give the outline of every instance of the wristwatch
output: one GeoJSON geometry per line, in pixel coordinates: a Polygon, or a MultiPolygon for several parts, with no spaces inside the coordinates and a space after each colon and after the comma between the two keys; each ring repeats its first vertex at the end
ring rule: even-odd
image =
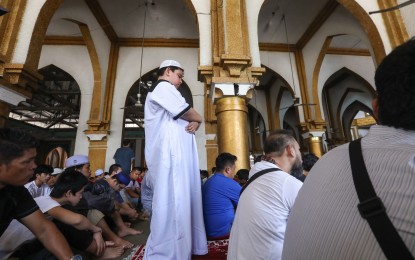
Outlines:
{"type": "Polygon", "coordinates": [[[70,260],[82,260],[83,259],[81,255],[75,255],[71,257],[70,260]]]}

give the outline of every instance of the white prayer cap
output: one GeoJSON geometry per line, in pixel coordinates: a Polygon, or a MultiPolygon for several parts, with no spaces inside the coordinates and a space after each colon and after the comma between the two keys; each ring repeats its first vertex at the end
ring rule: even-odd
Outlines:
{"type": "Polygon", "coordinates": [[[105,172],[104,171],[103,169],[98,169],[95,171],[95,175],[96,177],[101,175],[105,172]]]}
{"type": "Polygon", "coordinates": [[[183,70],[183,69],[180,63],[174,60],[164,60],[160,65],[159,69],[166,67],[173,66],[177,67],[183,70]]]}
{"type": "Polygon", "coordinates": [[[59,168],[54,168],[52,175],[51,173],[52,176],[57,175],[63,172],[63,169],[59,168]]]}
{"type": "Polygon", "coordinates": [[[67,159],[65,164],[66,168],[68,168],[74,166],[90,163],[89,162],[88,156],[84,155],[75,155],[73,156],[72,156],[67,159]]]}

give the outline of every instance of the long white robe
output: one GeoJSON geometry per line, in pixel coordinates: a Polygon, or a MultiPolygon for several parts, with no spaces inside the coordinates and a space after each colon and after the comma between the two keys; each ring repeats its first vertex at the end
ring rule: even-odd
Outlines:
{"type": "Polygon", "coordinates": [[[146,141],[145,154],[148,170],[146,177],[149,188],[153,191],[152,206],[152,216],[149,237],[147,241],[144,259],[176,259],[180,260],[191,259],[191,254],[207,254],[207,244],[203,218],[199,165],[196,144],[194,135],[186,132],[185,128],[188,122],[179,117],[190,108],[180,93],[173,85],[166,81],[161,81],[154,90],[147,95],[145,106],[145,131],[146,141]]]}

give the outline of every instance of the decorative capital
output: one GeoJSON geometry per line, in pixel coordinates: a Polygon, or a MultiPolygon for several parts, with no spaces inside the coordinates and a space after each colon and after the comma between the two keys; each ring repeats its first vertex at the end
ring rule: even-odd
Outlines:
{"type": "Polygon", "coordinates": [[[91,119],[87,121],[88,126],[89,126],[87,131],[107,131],[108,127],[108,123],[104,122],[101,120],[91,120],[91,119]]]}
{"type": "Polygon", "coordinates": [[[16,85],[24,91],[31,92],[38,88],[38,82],[43,79],[42,75],[36,71],[32,70],[28,68],[23,64],[12,64],[8,63],[4,64],[3,71],[3,78],[12,84],[16,85]]]}
{"type": "Polygon", "coordinates": [[[213,66],[198,66],[198,80],[207,84],[211,84],[211,82],[213,74],[213,66]]]}
{"type": "Polygon", "coordinates": [[[85,130],[84,132],[86,136],[87,136],[90,141],[101,141],[105,139],[110,133],[109,131],[105,130],[101,131],[85,130]]]}
{"type": "Polygon", "coordinates": [[[301,128],[301,132],[305,133],[308,132],[325,132],[328,125],[328,124],[326,121],[322,120],[307,120],[309,121],[300,123],[301,128]]]}
{"type": "Polygon", "coordinates": [[[237,77],[241,76],[241,74],[251,63],[251,59],[249,56],[241,55],[223,54],[221,57],[221,67],[225,69],[229,74],[230,77],[237,77]]]}

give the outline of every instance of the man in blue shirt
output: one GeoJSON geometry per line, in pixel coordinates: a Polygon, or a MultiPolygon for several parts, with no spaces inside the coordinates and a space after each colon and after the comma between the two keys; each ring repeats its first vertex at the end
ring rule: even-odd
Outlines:
{"type": "Polygon", "coordinates": [[[116,152],[113,157],[115,161],[115,163],[120,165],[127,178],[131,170],[131,165],[135,166],[134,165],[134,163],[135,157],[133,149],[130,148],[130,144],[129,140],[124,140],[123,143],[123,147],[117,149],[116,152]]]}
{"type": "Polygon", "coordinates": [[[213,176],[206,181],[202,188],[203,208],[206,232],[209,240],[213,240],[223,238],[229,236],[239,198],[241,187],[233,178],[234,178],[236,170],[235,162],[237,157],[229,153],[221,153],[216,160],[216,171],[213,176]]]}

